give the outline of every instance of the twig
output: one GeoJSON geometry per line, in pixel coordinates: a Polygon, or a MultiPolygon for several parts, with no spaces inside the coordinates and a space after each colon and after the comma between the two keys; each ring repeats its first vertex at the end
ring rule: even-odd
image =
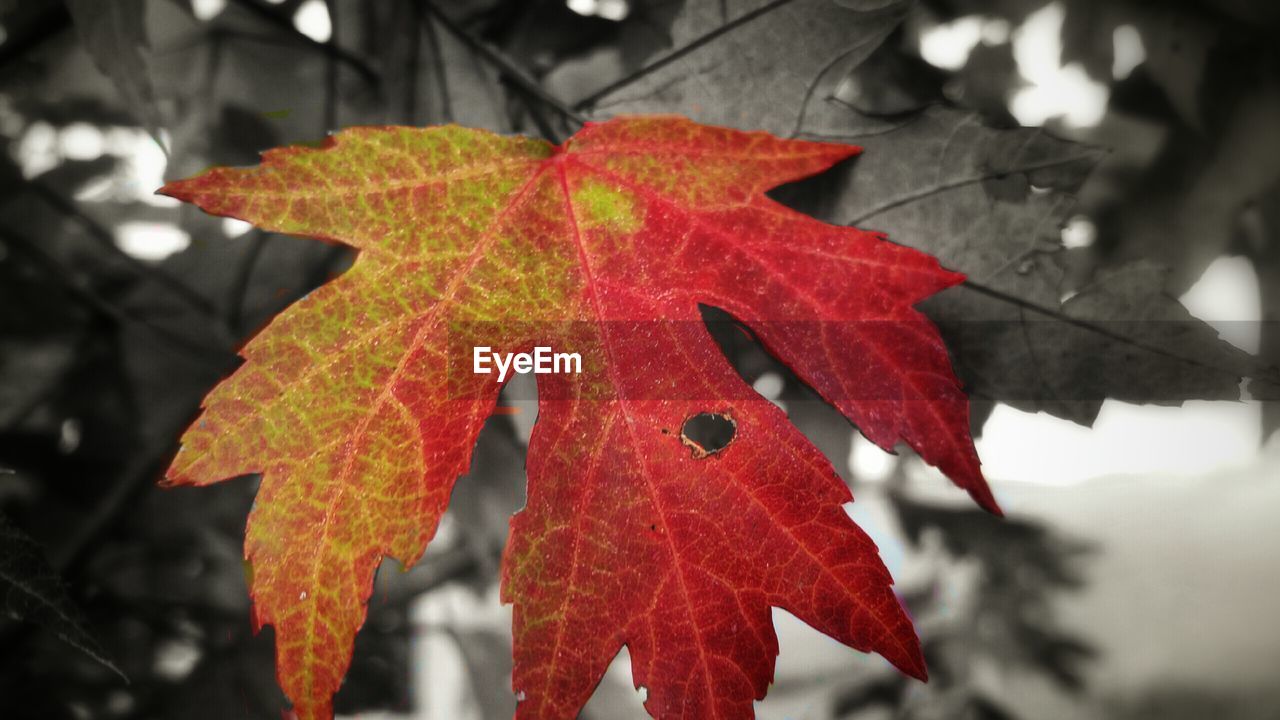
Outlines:
{"type": "Polygon", "coordinates": [[[477,559],[475,551],[465,544],[459,544],[440,552],[426,555],[414,567],[406,569],[407,575],[396,578],[384,587],[376,589],[374,599],[378,604],[371,603],[371,608],[381,609],[387,606],[398,608],[405,606],[416,597],[431,591],[449,582],[471,576],[481,569],[481,564],[477,559]]]}
{"type": "Polygon", "coordinates": [[[147,330],[168,343],[172,348],[210,365],[210,357],[231,356],[225,348],[207,346],[176,334],[169,330],[128,314],[110,303],[75,278],[67,276],[61,264],[36,244],[10,230],[0,227],[0,240],[22,253],[42,267],[48,275],[60,279],[66,290],[77,300],[100,316],[121,325],[131,323],[147,330]]]}
{"type": "Polygon", "coordinates": [[[699,37],[687,44],[651,62],[631,73],[598,89],[576,103],[574,107],[578,110],[587,110],[596,104],[599,100],[618,89],[634,82],[654,71],[682,57],[721,36],[761,16],[793,2],[795,0],[775,0],[775,1],[747,13],[699,37]]]}
{"type": "Polygon", "coordinates": [[[425,30],[421,9],[417,3],[408,3],[408,12],[411,16],[410,30],[407,34],[409,45],[405,69],[406,87],[403,112],[406,124],[413,126],[417,126],[417,102],[421,53],[422,36],[425,30]]]}
{"type": "Polygon", "coordinates": [[[111,489],[107,496],[96,503],[92,514],[67,540],[51,553],[51,562],[56,569],[65,574],[74,574],[88,557],[88,551],[96,547],[103,533],[112,527],[127,510],[135,506],[132,500],[164,472],[164,462],[170,449],[166,447],[163,455],[137,457],[121,474],[121,478],[111,489]]]}
{"type": "Polygon", "coordinates": [[[966,279],[962,286],[989,297],[1012,304],[1018,307],[1089,331],[1127,345],[1158,355],[1213,371],[1241,375],[1240,370],[1218,367],[1199,360],[1181,355],[1111,330],[1093,322],[1071,316],[1060,310],[1048,308],[1024,299],[966,279]]]}
{"type": "Polygon", "coordinates": [[[547,92],[538,82],[516,66],[514,62],[504,54],[480,40],[459,25],[443,12],[430,0],[418,0],[424,9],[452,34],[479,54],[498,69],[501,75],[522,91],[536,98],[569,120],[579,125],[585,124],[585,118],[566,103],[547,92]]]}
{"type": "Polygon", "coordinates": [[[217,111],[218,103],[217,83],[223,60],[223,44],[225,36],[220,33],[212,32],[208,34],[210,39],[207,61],[205,69],[203,100],[205,104],[205,111],[209,117],[213,117],[217,111]]]}
{"type": "MultiPolygon", "coordinates": [[[[64,378],[62,374],[56,373],[51,373],[43,387],[37,387],[24,404],[18,406],[17,410],[9,413],[8,427],[18,427],[38,408],[44,403],[51,398],[61,385],[64,378]]],[[[77,359],[88,355],[86,349],[89,344],[89,336],[87,332],[74,344],[72,356],[77,359]]]]}
{"type": "Polygon", "coordinates": [[[538,131],[545,137],[560,143],[563,139],[558,131],[552,127],[550,120],[546,117],[538,103],[531,101],[527,96],[522,93],[521,95],[524,100],[524,104],[538,131]]]}
{"type": "Polygon", "coordinates": [[[298,31],[289,18],[283,16],[260,0],[234,0],[237,4],[256,15],[281,28],[287,30],[292,38],[304,44],[321,51],[332,58],[342,62],[356,72],[371,86],[381,87],[381,76],[361,58],[330,42],[320,42],[298,31]]]}
{"type": "MultiPolygon", "coordinates": [[[[334,54],[330,53],[326,57],[324,121],[326,126],[324,130],[326,134],[338,130],[338,67],[337,60],[334,54]]],[[[331,34],[326,44],[337,49],[338,25],[338,19],[336,9],[333,0],[325,0],[325,6],[330,18],[331,34]]]]}
{"type": "Polygon", "coordinates": [[[154,281],[175,295],[180,297],[195,309],[205,315],[213,316],[217,313],[211,302],[178,280],[124,252],[118,247],[111,232],[69,200],[63,197],[37,179],[25,182],[35,195],[57,211],[77,222],[102,248],[120,259],[136,272],[154,281]]]}
{"type": "Polygon", "coordinates": [[[247,330],[244,326],[245,316],[244,308],[254,268],[273,235],[254,229],[249,232],[252,244],[246,253],[229,293],[227,323],[233,334],[237,339],[241,338],[247,330]]]}
{"type": "Polygon", "coordinates": [[[1089,159],[1085,154],[1039,163],[1031,163],[1000,172],[987,169],[979,173],[919,188],[908,194],[894,198],[877,206],[865,210],[857,216],[847,220],[842,220],[842,225],[859,226],[872,218],[897,208],[940,194],[991,180],[1013,172],[1028,175],[1040,171],[1076,164],[1089,159]]]}
{"type": "MultiPolygon", "coordinates": [[[[435,19],[426,18],[422,20],[426,31],[441,104],[441,112],[444,122],[449,123],[454,122],[454,114],[446,69],[444,63],[444,56],[440,38],[435,26],[435,19]]],[[[418,4],[414,3],[415,10],[419,8],[418,4]]]]}

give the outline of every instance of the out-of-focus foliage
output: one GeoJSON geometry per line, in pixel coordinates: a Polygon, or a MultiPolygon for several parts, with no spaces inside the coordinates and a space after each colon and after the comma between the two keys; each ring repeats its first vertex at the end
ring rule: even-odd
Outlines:
{"type": "Polygon", "coordinates": [[[88,632],[77,608],[73,605],[61,580],[49,565],[38,544],[0,515],[0,594],[4,599],[4,610],[12,619],[37,624],[118,674],[120,670],[106,657],[98,643],[88,632]]]}
{"type": "MultiPolygon", "coordinates": [[[[7,718],[276,718],[282,701],[273,676],[270,637],[252,635],[240,543],[255,481],[250,477],[216,489],[159,491],[152,486],[203,394],[236,363],[233,348],[282,308],[349,264],[348,251],[251,231],[151,199],[164,177],[186,176],[214,164],[249,164],[266,147],[313,140],[338,127],[367,123],[444,123],[563,137],[574,123],[537,94],[559,97],[583,115],[641,108],[835,138],[867,146],[863,157],[812,183],[778,190],[782,201],[842,223],[864,216],[894,239],[938,253],[999,297],[962,287],[928,308],[956,346],[957,369],[987,403],[1004,402],[1089,422],[1104,395],[1175,403],[1190,396],[1222,397],[1235,376],[1255,371],[1172,301],[1223,253],[1250,258],[1263,288],[1262,363],[1280,362],[1280,102],[1275,38],[1280,12],[1271,0],[1073,0],[1060,4],[1062,56],[1109,93],[1105,111],[1092,125],[1049,119],[1049,132],[1012,128],[1016,95],[1032,86],[1015,56],[1017,32],[1052,5],[1044,0],[793,0],[634,0],[630,2],[357,0],[150,0],[113,6],[146,9],[116,25],[118,53],[94,54],[79,39],[86,30],[58,0],[0,1],[0,467],[0,510],[42,549],[105,652],[119,663],[131,684],[34,625],[0,621],[0,714],[7,718]],[[921,58],[922,38],[941,25],[978,16],[986,30],[957,67],[935,68],[921,58]],[[1068,321],[1074,317],[1124,332],[1127,321],[1164,316],[1175,331],[1135,346],[1068,321]],[[936,175],[936,192],[914,198],[890,163],[907,157],[936,175]],[[432,6],[522,70],[516,79],[433,17],[432,6]],[[330,42],[299,33],[294,16],[328,7],[330,42]],[[1127,74],[1116,74],[1118,38],[1137,35],[1145,52],[1127,74]],[[1061,247],[1059,227],[1070,220],[1097,228],[1093,242],[1061,247]],[[875,25],[842,33],[839,18],[872,11],[875,25]],[[140,57],[146,73],[103,76],[97,66],[126,68],[140,57]],[[837,18],[835,24],[797,35],[807,18],[837,18]],[[168,160],[147,134],[150,124],[169,145],[168,160]],[[929,246],[940,238],[961,238],[953,247],[929,246]]],[[[1089,655],[1053,618],[1051,598],[1071,588],[1076,548],[1028,520],[997,524],[913,501],[908,489],[895,500],[902,524],[932,568],[911,586],[935,680],[925,691],[870,672],[816,689],[832,717],[1007,717],[1011,712],[986,682],[1001,657],[1036,675],[1073,685],[1089,655]],[[961,614],[938,604],[930,588],[966,598],[961,614]]],[[[442,586],[471,588],[462,597],[489,597],[510,514],[524,502],[518,481],[531,409],[513,396],[523,413],[492,418],[435,551],[409,573],[382,571],[351,673],[336,701],[343,714],[377,707],[404,714],[424,700],[410,685],[412,647],[431,631],[461,646],[483,717],[509,718],[512,698],[493,699],[506,673],[501,619],[481,628],[452,621],[424,631],[409,607],[442,586]]],[[[851,481],[849,429],[734,326],[714,330],[730,357],[752,383],[780,377],[776,397],[851,481]]],[[[1196,716],[1227,701],[1153,687],[1145,698],[1116,698],[1113,717],[1196,716]]],[[[585,715],[616,718],[633,695],[628,679],[610,673],[585,715]]],[[[1252,382],[1254,395],[1280,398],[1280,386],[1263,378],[1252,382]]],[[[1280,403],[1270,403],[1267,427],[1278,428],[1280,403]]]]}
{"type": "Polygon", "coordinates": [[[100,2],[96,0],[67,0],[67,5],[84,49],[92,56],[98,68],[114,82],[128,111],[134,114],[152,133],[158,133],[161,122],[156,109],[148,62],[144,55],[148,46],[146,27],[146,0],[118,0],[111,2],[100,2]]]}

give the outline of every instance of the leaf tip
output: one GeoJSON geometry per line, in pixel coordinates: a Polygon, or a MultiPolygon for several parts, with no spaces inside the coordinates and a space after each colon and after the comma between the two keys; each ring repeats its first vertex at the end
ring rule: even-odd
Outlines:
{"type": "Polygon", "coordinates": [[[169,182],[154,192],[155,195],[170,197],[185,202],[191,202],[194,194],[191,189],[189,180],[178,180],[169,182]]]}
{"type": "Polygon", "coordinates": [[[958,286],[965,284],[968,280],[967,274],[944,267],[939,263],[939,267],[943,277],[943,282],[946,283],[943,289],[951,287],[958,286]]]}
{"type": "Polygon", "coordinates": [[[862,154],[864,150],[863,146],[839,143],[824,143],[831,148],[831,155],[834,159],[833,164],[853,157],[862,154]]]}
{"type": "MultiPolygon", "coordinates": [[[[966,491],[973,501],[981,508],[996,517],[1004,517],[1004,513],[995,497],[990,485],[981,468],[981,463],[977,456],[976,452],[971,452],[957,464],[948,464],[945,468],[941,465],[937,466],[960,488],[966,491]]],[[[968,433],[965,433],[967,442],[973,442],[968,437],[968,433]]]]}
{"type": "Polygon", "coordinates": [[[894,668],[904,675],[924,683],[928,683],[929,675],[926,662],[920,641],[914,630],[907,630],[907,638],[901,637],[887,647],[882,646],[872,651],[877,654],[894,668]]]}
{"type": "Polygon", "coordinates": [[[987,481],[979,473],[977,481],[969,485],[966,489],[971,497],[982,509],[996,517],[1001,518],[1005,517],[1005,513],[995,498],[987,481]]]}
{"type": "Polygon", "coordinates": [[[910,627],[906,633],[906,638],[902,638],[888,648],[882,648],[876,651],[894,667],[904,674],[926,684],[929,680],[928,670],[921,643],[918,636],[914,630],[914,622],[908,620],[910,627]],[[902,641],[909,638],[909,642],[902,641]]]}

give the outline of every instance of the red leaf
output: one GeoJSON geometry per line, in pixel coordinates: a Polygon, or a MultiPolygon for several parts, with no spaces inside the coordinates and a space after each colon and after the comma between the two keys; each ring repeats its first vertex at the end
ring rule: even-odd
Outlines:
{"type": "Polygon", "coordinates": [[[277,627],[279,679],[301,718],[325,718],[347,665],[377,565],[386,554],[412,564],[431,537],[501,385],[493,376],[471,372],[474,345],[505,353],[545,346],[582,356],[582,372],[539,377],[539,415],[528,454],[528,506],[514,518],[503,570],[503,597],[514,604],[515,686],[521,719],[574,717],[623,643],[630,649],[636,683],[648,688],[647,708],[657,717],[749,717],[771,679],[777,649],[769,607],[782,607],[846,645],[879,653],[908,674],[926,676],[918,642],[871,540],[854,525],[841,506],[852,498],[829,464],[775,407],[744,384],[701,324],[698,303],[722,307],[749,326],[770,349],[884,449],[902,440],[996,513],[968,433],[968,410],[937,332],[911,305],[962,279],[920,252],[893,245],[877,234],[823,224],[768,200],[765,190],[823,170],[858,151],[852,146],[795,141],[697,124],[677,117],[630,117],[587,126],[562,146],[459,128],[357,128],[341,132],[322,148],[271,150],[257,169],[220,169],[166,186],[164,193],[271,230],[341,241],[361,249],[353,269],[284,312],[244,349],[246,365],[211,393],[169,475],[174,482],[202,484],[258,470],[264,477],[247,536],[257,620],[277,627]],[[705,412],[733,422],[733,437],[724,448],[703,448],[683,433],[685,420],[705,412]]]}

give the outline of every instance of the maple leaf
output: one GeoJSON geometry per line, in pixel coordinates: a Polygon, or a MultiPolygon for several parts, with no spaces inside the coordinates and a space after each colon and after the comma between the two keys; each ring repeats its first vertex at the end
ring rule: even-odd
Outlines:
{"type": "Polygon", "coordinates": [[[701,125],[674,117],[624,117],[586,127],[562,146],[457,127],[347,129],[319,148],[273,149],[256,169],[215,169],[160,191],[270,230],[340,241],[360,249],[352,269],[282,313],[242,350],[246,364],[209,395],[168,475],[174,483],[203,484],[256,471],[264,476],[245,538],[257,623],[276,627],[278,678],[301,718],[324,718],[347,666],[379,561],[388,555],[410,564],[422,556],[501,387],[493,375],[472,373],[473,345],[508,353],[543,345],[581,354],[582,373],[541,376],[538,417],[527,455],[528,505],[514,517],[503,567],[503,599],[514,604],[514,682],[520,719],[574,717],[624,643],[655,717],[749,717],[771,680],[777,649],[769,608],[781,607],[850,647],[877,652],[911,676],[926,675],[919,645],[873,544],[841,508],[852,497],[830,465],[777,408],[741,381],[700,320],[699,303],[721,307],[750,327],[765,345],[884,449],[903,440],[990,510],[998,512],[968,435],[968,409],[937,331],[912,304],[962,280],[926,254],[892,244],[876,233],[828,225],[769,200],[765,190],[828,168],[859,149],[701,125]],[[703,447],[684,431],[686,420],[704,414],[719,416],[734,432],[724,448],[703,447]]]}

